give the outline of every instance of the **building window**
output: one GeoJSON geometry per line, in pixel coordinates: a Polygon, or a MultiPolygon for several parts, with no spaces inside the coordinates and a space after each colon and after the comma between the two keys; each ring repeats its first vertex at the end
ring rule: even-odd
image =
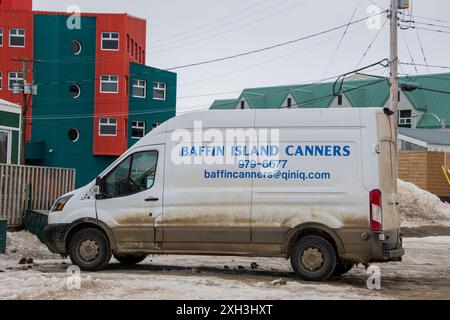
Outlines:
{"type": "Polygon", "coordinates": [[[68,136],[69,140],[73,142],[77,142],[79,140],[80,134],[78,129],[73,128],[68,131],[68,136]]]}
{"type": "Polygon", "coordinates": [[[101,81],[100,92],[103,93],[118,93],[118,86],[119,82],[118,80],[118,76],[114,75],[102,75],[101,77],[101,81]]]}
{"type": "Polygon", "coordinates": [[[11,138],[10,131],[8,131],[0,130],[0,164],[9,164],[11,160],[11,147],[10,142],[11,138]]]}
{"type": "Polygon", "coordinates": [[[3,46],[3,30],[4,29],[0,28],[0,47],[3,46]]]}
{"type": "Polygon", "coordinates": [[[82,47],[81,42],[77,40],[72,40],[71,47],[72,45],[72,53],[75,55],[79,55],[81,53],[82,47]]]}
{"type": "Polygon", "coordinates": [[[403,110],[399,111],[399,126],[404,127],[408,127],[410,128],[412,124],[412,110],[403,110]]]}
{"type": "Polygon", "coordinates": [[[0,73],[0,89],[1,91],[3,87],[2,86],[3,79],[3,75],[1,71],[0,73]]]}
{"type": "Polygon", "coordinates": [[[134,41],[135,40],[131,39],[131,56],[134,57],[134,41]]]}
{"type": "Polygon", "coordinates": [[[243,110],[245,109],[245,102],[243,99],[240,103],[240,109],[243,110]]]}
{"type": "Polygon", "coordinates": [[[130,37],[127,33],[127,53],[130,54],[130,37]]]}
{"type": "Polygon", "coordinates": [[[102,136],[116,136],[117,134],[117,120],[114,118],[100,118],[99,123],[99,135],[102,136]]]}
{"type": "Polygon", "coordinates": [[[138,44],[139,43],[135,42],[135,54],[134,58],[137,60],[138,54],[138,44]]]}
{"type": "Polygon", "coordinates": [[[290,108],[288,109],[292,108],[292,100],[293,99],[289,98],[287,100],[287,108],[290,108]]]}
{"type": "Polygon", "coordinates": [[[344,96],[340,95],[338,97],[338,105],[341,106],[343,105],[343,97],[344,96]]]}
{"type": "Polygon", "coordinates": [[[23,72],[9,72],[8,75],[8,88],[9,90],[13,90],[14,83],[15,84],[19,84],[21,88],[22,87],[24,86],[24,76],[23,72]]]}
{"type": "Polygon", "coordinates": [[[160,123],[156,122],[153,122],[152,125],[152,130],[158,127],[159,125],[160,127],[160,123]]]}
{"type": "Polygon", "coordinates": [[[166,100],[166,83],[158,82],[154,82],[153,87],[153,99],[158,100],[166,100]]]}
{"type": "Polygon", "coordinates": [[[81,89],[79,85],[76,84],[72,84],[69,88],[69,92],[72,97],[73,98],[75,99],[80,97],[81,93],[81,89]]]}
{"type": "Polygon", "coordinates": [[[402,101],[401,100],[401,93],[402,92],[398,91],[398,102],[402,101]]]}
{"type": "Polygon", "coordinates": [[[133,80],[133,97],[142,98],[146,98],[146,81],[142,80],[133,80]]]}
{"type": "Polygon", "coordinates": [[[145,135],[145,128],[146,126],[144,121],[132,121],[132,136],[130,136],[134,139],[140,139],[144,137],[145,135]]]}
{"type": "Polygon", "coordinates": [[[10,29],[9,34],[9,43],[10,47],[25,47],[25,30],[23,29],[16,29],[12,28],[14,29],[10,29]]]}
{"type": "Polygon", "coordinates": [[[102,43],[102,50],[111,51],[118,51],[119,49],[119,33],[117,32],[103,32],[101,37],[102,43]]]}

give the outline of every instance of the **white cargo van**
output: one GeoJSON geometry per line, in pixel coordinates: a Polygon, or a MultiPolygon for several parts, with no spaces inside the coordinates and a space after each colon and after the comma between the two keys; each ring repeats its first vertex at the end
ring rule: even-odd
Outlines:
{"type": "Polygon", "coordinates": [[[231,110],[191,113],[173,118],[148,134],[103,172],[91,183],[56,200],[49,215],[49,224],[45,231],[46,242],[51,251],[71,258],[72,262],[85,270],[99,270],[108,265],[112,255],[125,264],[140,263],[149,254],[180,254],[269,257],[290,259],[294,271],[305,280],[320,280],[347,272],[357,263],[400,261],[403,253],[396,194],[397,169],[393,121],[381,108],[354,109],[231,110]]]}

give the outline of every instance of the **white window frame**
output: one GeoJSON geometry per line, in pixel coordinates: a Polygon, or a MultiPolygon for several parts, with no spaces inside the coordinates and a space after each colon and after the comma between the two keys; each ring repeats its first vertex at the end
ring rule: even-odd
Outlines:
{"type": "Polygon", "coordinates": [[[398,119],[398,124],[401,125],[412,125],[412,110],[406,110],[407,109],[403,110],[399,110],[398,119]],[[401,117],[401,115],[402,111],[409,111],[411,112],[411,116],[409,117],[401,117]],[[409,123],[408,121],[409,119],[409,123]]]}
{"type": "Polygon", "coordinates": [[[105,117],[103,118],[99,118],[99,130],[98,132],[99,136],[108,136],[113,137],[117,136],[117,118],[109,118],[105,117]],[[101,129],[103,126],[107,126],[110,127],[114,126],[115,128],[115,134],[103,134],[101,133],[101,129]],[[102,119],[103,120],[107,119],[107,123],[102,123],[102,119]],[[116,122],[114,124],[110,121],[113,120],[116,122]]]}
{"type": "Polygon", "coordinates": [[[0,28],[0,39],[1,37],[0,47],[4,47],[3,46],[4,39],[3,28],[0,28]]]}
{"type": "Polygon", "coordinates": [[[119,92],[119,83],[120,83],[118,75],[101,75],[100,78],[100,93],[109,94],[118,94],[119,92]],[[115,91],[103,91],[103,83],[117,83],[117,90],[115,91]],[[117,77],[117,81],[113,81],[112,82],[111,77],[117,77]],[[108,77],[108,80],[103,80],[103,77],[108,77]]]}
{"type": "Polygon", "coordinates": [[[0,71],[0,90],[3,90],[3,73],[4,72],[0,71]]]}
{"type": "Polygon", "coordinates": [[[13,72],[8,72],[8,90],[11,91],[13,90],[13,87],[10,87],[10,83],[12,79],[15,80],[16,82],[21,80],[24,84],[25,82],[24,76],[23,72],[17,72],[11,71],[13,72]],[[11,74],[15,74],[15,78],[12,78],[11,75],[11,74]],[[22,78],[17,77],[19,76],[17,75],[22,74],[22,78]]]}
{"type": "Polygon", "coordinates": [[[134,80],[133,81],[133,90],[132,95],[134,98],[138,98],[145,99],[147,96],[147,82],[146,80],[142,80],[136,79],[134,80]],[[134,88],[137,88],[144,89],[144,96],[138,96],[134,94],[134,88]],[[137,82],[137,85],[135,85],[135,82],[137,82]]]}
{"type": "Polygon", "coordinates": [[[25,29],[19,28],[10,28],[9,31],[9,47],[16,48],[25,48],[26,42],[26,34],[25,29]],[[11,42],[12,37],[18,37],[23,38],[24,45],[22,46],[12,45],[11,42]],[[17,34],[19,30],[23,30],[24,35],[17,34]],[[16,31],[16,34],[12,35],[12,32],[13,30],[16,31]]]}
{"type": "Polygon", "coordinates": [[[134,139],[138,140],[143,138],[146,134],[146,123],[147,122],[138,120],[136,121],[132,121],[132,130],[135,129],[142,129],[143,131],[143,135],[142,137],[138,137],[131,135],[131,138],[134,139]],[[142,124],[141,126],[138,124],[142,124]],[[133,124],[136,123],[137,125],[133,124]]]}
{"type": "Polygon", "coordinates": [[[158,100],[165,101],[167,98],[167,83],[163,82],[160,82],[157,81],[153,82],[153,98],[154,100],[158,100]],[[164,98],[156,98],[154,94],[155,89],[156,90],[163,91],[164,93],[164,98]],[[162,89],[161,85],[165,86],[162,89]],[[154,86],[156,85],[157,87],[154,86]]]}
{"type": "Polygon", "coordinates": [[[120,51],[120,33],[118,32],[102,32],[101,35],[101,50],[104,51],[120,51]],[[104,48],[103,43],[104,40],[108,41],[115,40],[117,39],[113,38],[112,39],[112,34],[117,34],[118,36],[117,40],[118,46],[118,48],[116,49],[108,49],[104,48]],[[107,37],[104,36],[108,35],[107,36],[107,37]]]}

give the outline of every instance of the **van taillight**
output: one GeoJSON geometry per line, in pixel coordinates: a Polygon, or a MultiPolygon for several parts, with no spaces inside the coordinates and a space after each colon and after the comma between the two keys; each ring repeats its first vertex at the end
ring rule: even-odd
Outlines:
{"type": "Polygon", "coordinates": [[[370,192],[370,220],[371,230],[374,231],[382,231],[382,198],[381,191],[377,189],[370,192]]]}

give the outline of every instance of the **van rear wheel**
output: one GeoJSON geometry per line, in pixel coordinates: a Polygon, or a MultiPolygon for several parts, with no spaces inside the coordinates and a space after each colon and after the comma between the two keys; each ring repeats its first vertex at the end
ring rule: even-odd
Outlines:
{"type": "Polygon", "coordinates": [[[128,265],[134,265],[139,263],[145,260],[147,256],[146,254],[128,254],[126,255],[114,255],[114,258],[120,262],[121,264],[128,265]]]}
{"type": "Polygon", "coordinates": [[[89,271],[97,271],[107,267],[112,255],[109,242],[104,233],[96,229],[90,228],[86,229],[83,229],[74,234],[69,243],[69,255],[73,264],[79,266],[82,270],[89,271]]]}
{"type": "Polygon", "coordinates": [[[319,236],[310,235],[301,238],[296,242],[291,255],[291,264],[295,273],[303,279],[309,281],[321,281],[331,276],[335,268],[337,259],[335,251],[332,245],[325,239],[319,236]]]}

